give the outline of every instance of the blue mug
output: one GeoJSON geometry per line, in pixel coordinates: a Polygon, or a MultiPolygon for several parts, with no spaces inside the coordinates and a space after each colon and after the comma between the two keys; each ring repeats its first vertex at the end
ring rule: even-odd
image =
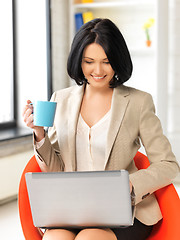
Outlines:
{"type": "Polygon", "coordinates": [[[34,110],[33,108],[34,114],[34,124],[35,126],[52,127],[53,125],[55,115],[56,107],[57,103],[56,102],[44,101],[37,101],[33,104],[34,110]]]}

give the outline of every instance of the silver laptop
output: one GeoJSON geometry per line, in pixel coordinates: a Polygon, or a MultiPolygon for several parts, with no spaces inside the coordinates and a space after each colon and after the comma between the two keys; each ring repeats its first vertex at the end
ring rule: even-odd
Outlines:
{"type": "Polygon", "coordinates": [[[129,176],[127,170],[123,170],[119,171],[102,171],[80,172],[62,172],[40,173],[26,173],[26,180],[32,215],[34,224],[36,227],[47,228],[54,228],[58,227],[71,228],[98,227],[114,227],[129,226],[133,224],[132,211],[129,184],[129,176]]]}

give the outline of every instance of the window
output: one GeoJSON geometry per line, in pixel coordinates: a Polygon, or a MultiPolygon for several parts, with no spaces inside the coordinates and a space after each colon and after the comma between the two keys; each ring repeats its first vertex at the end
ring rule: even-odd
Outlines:
{"type": "Polygon", "coordinates": [[[38,100],[49,100],[52,93],[51,68],[51,52],[50,45],[51,47],[50,26],[50,0],[29,0],[25,1],[13,0],[7,0],[5,1],[1,1],[0,6],[0,27],[1,31],[0,46],[0,106],[0,130],[6,129],[12,127],[24,127],[22,117],[22,110],[28,98],[33,101],[38,100]]]}
{"type": "Polygon", "coordinates": [[[0,128],[10,127],[11,126],[15,126],[16,122],[15,102],[15,63],[14,59],[15,53],[15,43],[14,39],[15,35],[14,28],[14,7],[13,0],[0,1],[0,27],[1,31],[0,44],[0,96],[0,128]]]}

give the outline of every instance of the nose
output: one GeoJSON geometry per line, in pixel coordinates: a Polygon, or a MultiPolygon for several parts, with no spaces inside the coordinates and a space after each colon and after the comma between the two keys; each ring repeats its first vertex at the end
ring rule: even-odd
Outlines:
{"type": "Polygon", "coordinates": [[[103,68],[101,64],[102,63],[96,63],[95,66],[94,70],[94,74],[98,76],[102,76],[101,75],[103,72],[103,68]]]}

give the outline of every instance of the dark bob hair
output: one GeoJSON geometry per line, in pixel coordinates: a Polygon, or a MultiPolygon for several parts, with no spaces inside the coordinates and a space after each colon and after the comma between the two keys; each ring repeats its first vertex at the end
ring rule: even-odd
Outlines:
{"type": "Polygon", "coordinates": [[[104,50],[110,63],[112,68],[114,71],[116,76],[110,82],[110,87],[114,88],[122,84],[128,80],[131,76],[133,67],[131,59],[130,54],[125,41],[120,31],[114,23],[110,19],[105,19],[97,18],[83,25],[80,29],[76,34],[72,43],[71,50],[68,59],[67,66],[67,70],[70,77],[75,80],[78,85],[82,85],[87,82],[82,71],[81,65],[83,53],[84,49],[90,44],[95,43],[99,44],[104,50]]]}

